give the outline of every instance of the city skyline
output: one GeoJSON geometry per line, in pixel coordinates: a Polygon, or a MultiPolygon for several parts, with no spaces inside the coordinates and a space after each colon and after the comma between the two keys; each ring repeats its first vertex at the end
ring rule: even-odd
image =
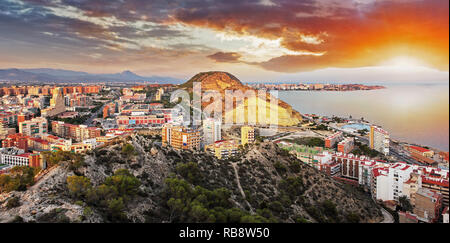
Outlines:
{"type": "Polygon", "coordinates": [[[448,46],[448,1],[372,1],[368,0],[348,1],[285,1],[281,0],[213,1],[206,2],[192,1],[154,1],[147,3],[136,0],[123,2],[115,1],[62,1],[7,0],[0,3],[0,34],[0,49],[4,57],[0,63],[0,68],[49,68],[66,69],[96,73],[114,73],[130,70],[140,75],[163,75],[185,80],[200,71],[221,70],[233,73],[246,82],[273,80],[282,82],[290,80],[344,80],[348,82],[430,82],[448,82],[449,51],[448,46]]]}

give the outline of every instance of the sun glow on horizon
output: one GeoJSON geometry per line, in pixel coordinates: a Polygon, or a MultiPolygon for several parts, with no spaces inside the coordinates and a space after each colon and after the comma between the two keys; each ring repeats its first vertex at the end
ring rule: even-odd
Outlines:
{"type": "Polygon", "coordinates": [[[387,67],[399,70],[399,71],[404,70],[408,70],[420,68],[431,68],[424,62],[423,62],[416,58],[407,56],[398,56],[380,64],[382,65],[379,66],[387,67]]]}

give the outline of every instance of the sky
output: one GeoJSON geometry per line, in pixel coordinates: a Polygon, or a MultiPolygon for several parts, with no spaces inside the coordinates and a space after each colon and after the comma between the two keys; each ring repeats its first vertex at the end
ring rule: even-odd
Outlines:
{"type": "Polygon", "coordinates": [[[203,71],[228,71],[245,82],[293,81],[348,82],[449,82],[449,0],[235,0],[18,0],[0,0],[0,68],[56,68],[97,73],[114,73],[129,70],[141,75],[161,75],[185,79],[203,71]]]}

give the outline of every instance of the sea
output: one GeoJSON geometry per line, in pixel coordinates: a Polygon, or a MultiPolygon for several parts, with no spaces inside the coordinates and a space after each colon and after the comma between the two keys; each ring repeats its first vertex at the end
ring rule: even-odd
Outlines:
{"type": "Polygon", "coordinates": [[[446,151],[449,151],[449,87],[448,83],[429,83],[427,84],[383,84],[387,89],[361,91],[278,91],[278,97],[289,104],[296,110],[303,114],[315,114],[319,115],[361,118],[374,124],[379,125],[390,133],[391,138],[405,142],[418,144],[446,151]]]}

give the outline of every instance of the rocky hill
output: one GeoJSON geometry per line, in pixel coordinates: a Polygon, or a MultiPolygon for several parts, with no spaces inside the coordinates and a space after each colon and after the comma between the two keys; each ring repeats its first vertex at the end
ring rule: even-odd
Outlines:
{"type": "Polygon", "coordinates": [[[16,191],[0,194],[0,222],[378,222],[382,220],[382,216],[376,204],[371,200],[370,196],[359,190],[342,184],[313,168],[306,165],[272,143],[264,143],[242,148],[240,159],[219,160],[211,155],[200,152],[176,151],[170,148],[163,148],[150,138],[141,136],[134,136],[128,141],[97,150],[85,156],[82,161],[75,161],[69,156],[62,156],[57,166],[34,185],[24,191],[16,191]]]}
{"type": "MultiPolygon", "coordinates": [[[[188,81],[179,87],[184,88],[192,92],[194,82],[201,82],[202,91],[212,90],[219,91],[222,96],[222,107],[224,117],[225,115],[225,90],[240,91],[244,94],[248,90],[254,91],[256,96],[252,99],[247,99],[242,105],[246,115],[248,113],[248,104],[258,104],[258,92],[252,88],[242,84],[241,81],[231,74],[226,72],[206,72],[197,74],[188,81]]],[[[302,118],[299,112],[295,111],[291,106],[283,101],[278,99],[278,106],[276,111],[270,105],[270,97],[268,93],[264,101],[266,104],[266,115],[268,119],[266,123],[279,125],[282,126],[289,126],[296,125],[301,122],[302,118]],[[271,112],[278,112],[278,121],[269,118],[271,112]]],[[[209,105],[212,102],[203,102],[202,105],[203,108],[209,105]]],[[[237,116],[236,113],[232,114],[234,123],[236,122],[237,116]]],[[[248,122],[248,116],[245,115],[245,122],[248,122]]],[[[240,107],[235,105],[236,109],[229,112],[233,112],[240,107]]],[[[256,117],[258,117],[258,111],[256,111],[256,117]]],[[[257,119],[256,123],[260,123],[259,119],[257,119]]]]}

